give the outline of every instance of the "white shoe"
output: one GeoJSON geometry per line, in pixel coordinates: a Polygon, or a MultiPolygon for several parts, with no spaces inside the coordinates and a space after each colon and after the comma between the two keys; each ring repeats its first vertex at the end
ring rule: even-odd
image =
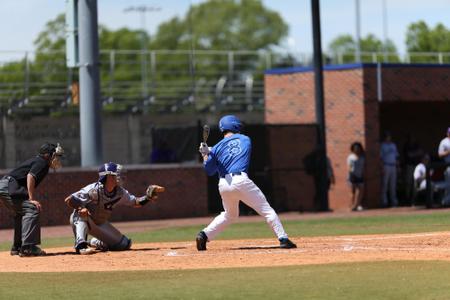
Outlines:
{"type": "Polygon", "coordinates": [[[96,250],[92,248],[88,247],[87,248],[83,248],[78,250],[78,253],[81,255],[88,255],[96,253],[96,250]]]}
{"type": "Polygon", "coordinates": [[[362,211],[363,209],[364,208],[360,205],[359,205],[356,210],[358,211],[362,211]]]}
{"type": "Polygon", "coordinates": [[[101,251],[108,251],[108,245],[102,241],[96,238],[92,238],[89,243],[90,246],[95,249],[101,251]]]}

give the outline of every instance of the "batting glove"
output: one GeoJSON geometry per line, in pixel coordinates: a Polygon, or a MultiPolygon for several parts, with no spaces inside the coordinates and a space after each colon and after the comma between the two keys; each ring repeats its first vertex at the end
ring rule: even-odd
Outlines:
{"type": "Polygon", "coordinates": [[[209,154],[211,150],[211,149],[206,143],[202,142],[199,147],[199,152],[204,156],[209,154]]]}

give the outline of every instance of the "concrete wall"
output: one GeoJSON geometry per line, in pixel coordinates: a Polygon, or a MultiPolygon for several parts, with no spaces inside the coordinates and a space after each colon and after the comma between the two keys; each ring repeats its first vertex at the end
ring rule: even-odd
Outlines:
{"type": "MultiPolygon", "coordinates": [[[[144,115],[125,115],[121,116],[107,115],[102,117],[103,160],[119,162],[125,164],[142,164],[149,163],[149,159],[153,146],[153,131],[161,129],[174,129],[179,128],[192,129],[193,133],[188,135],[182,133],[178,136],[172,136],[173,143],[172,148],[177,149],[182,146],[193,150],[189,153],[185,151],[181,161],[198,161],[198,155],[196,151],[200,136],[197,138],[198,125],[208,124],[215,126],[221,116],[220,112],[215,114],[208,113],[203,115],[196,114],[144,115]]],[[[79,120],[78,116],[50,117],[36,117],[29,119],[11,119],[4,117],[0,129],[0,168],[13,168],[20,162],[36,154],[39,148],[45,141],[62,143],[66,153],[65,166],[80,166],[80,153],[79,120]]],[[[253,112],[238,115],[248,124],[261,124],[263,120],[263,112],[253,112]]]]}

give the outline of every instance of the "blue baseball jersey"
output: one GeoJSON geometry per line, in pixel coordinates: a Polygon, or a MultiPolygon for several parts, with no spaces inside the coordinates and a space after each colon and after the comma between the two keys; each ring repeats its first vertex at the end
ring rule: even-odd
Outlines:
{"type": "Polygon", "coordinates": [[[237,133],[224,138],[212,148],[207,160],[204,163],[205,170],[209,176],[211,176],[217,173],[222,177],[226,174],[240,172],[247,172],[249,167],[251,152],[251,139],[245,135],[237,133]]]}

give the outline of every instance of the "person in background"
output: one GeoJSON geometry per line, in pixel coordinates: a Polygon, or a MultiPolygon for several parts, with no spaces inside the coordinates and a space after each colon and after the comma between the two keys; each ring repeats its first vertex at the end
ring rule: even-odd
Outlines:
{"type": "Polygon", "coordinates": [[[438,150],[438,154],[441,159],[443,159],[447,166],[444,174],[447,188],[445,193],[446,193],[445,197],[450,197],[450,127],[448,127],[447,132],[447,136],[440,142],[438,150]]]}
{"type": "Polygon", "coordinates": [[[364,191],[364,183],[365,161],[364,148],[360,142],[353,142],[350,148],[351,152],[347,159],[348,173],[348,179],[351,187],[352,195],[351,202],[353,211],[363,211],[362,202],[364,191]]]}
{"type": "Polygon", "coordinates": [[[380,157],[382,165],[382,203],[381,203],[383,207],[388,207],[388,193],[391,206],[396,207],[398,206],[398,202],[396,190],[397,186],[397,174],[398,162],[399,154],[396,145],[392,141],[392,137],[390,133],[386,132],[384,136],[384,140],[381,144],[380,153],[380,157]]]}
{"type": "Polygon", "coordinates": [[[414,175],[413,177],[416,166],[420,163],[424,155],[424,152],[420,146],[417,140],[410,134],[408,134],[407,139],[404,145],[403,150],[403,163],[402,167],[404,178],[404,191],[406,199],[410,200],[411,202],[414,197],[415,185],[414,175]]]}

